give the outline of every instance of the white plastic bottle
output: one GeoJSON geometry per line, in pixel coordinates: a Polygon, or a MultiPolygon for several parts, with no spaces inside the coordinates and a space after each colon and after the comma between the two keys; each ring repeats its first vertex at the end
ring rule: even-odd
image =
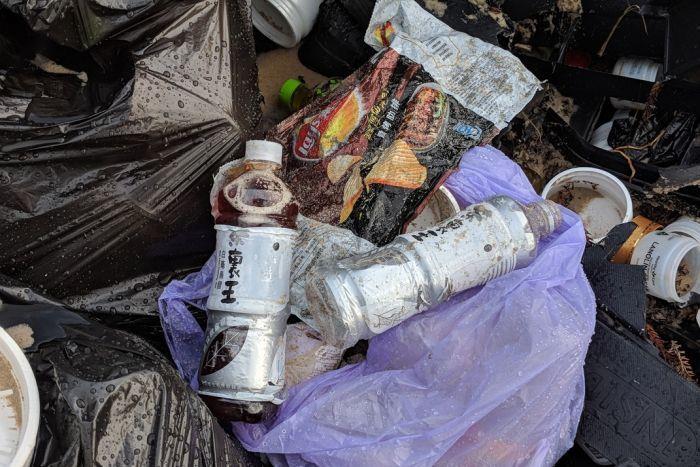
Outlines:
{"type": "Polygon", "coordinates": [[[485,283],[492,279],[529,264],[535,258],[539,239],[553,232],[561,224],[561,214],[557,205],[549,200],[523,205],[506,196],[498,196],[481,203],[473,205],[447,220],[430,229],[401,235],[384,247],[314,270],[307,281],[307,294],[310,310],[325,340],[332,345],[343,348],[352,347],[359,339],[368,339],[445,300],[456,293],[485,283]]]}
{"type": "Polygon", "coordinates": [[[265,36],[282,47],[291,48],[298,44],[302,38],[309,34],[316,20],[322,0],[252,0],[251,5],[253,25],[265,36]]]}

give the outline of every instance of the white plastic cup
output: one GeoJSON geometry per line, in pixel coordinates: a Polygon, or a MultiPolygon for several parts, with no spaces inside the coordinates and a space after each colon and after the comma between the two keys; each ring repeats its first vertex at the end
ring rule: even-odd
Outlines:
{"type": "Polygon", "coordinates": [[[598,242],[605,238],[611,229],[617,225],[631,221],[633,216],[633,209],[631,197],[628,190],[621,181],[609,173],[600,169],[588,167],[581,167],[567,170],[560,173],[551,179],[543,189],[541,196],[546,199],[556,202],[576,212],[582,219],[587,236],[594,242],[598,242]],[[597,193],[597,197],[592,199],[587,203],[578,201],[567,203],[568,194],[575,195],[586,189],[597,193]]]}
{"type": "Polygon", "coordinates": [[[9,363],[21,397],[21,420],[17,421],[13,418],[5,418],[0,416],[0,445],[3,449],[0,453],[0,466],[21,467],[29,466],[32,460],[36,442],[40,415],[40,404],[37,384],[32,370],[23,352],[10,336],[0,326],[0,353],[9,363]]]}
{"type": "Polygon", "coordinates": [[[322,0],[252,0],[251,6],[252,14],[252,21],[256,29],[268,38],[283,47],[291,48],[297,45],[311,30],[316,20],[322,0]]]}
{"type": "MultiPolygon", "coordinates": [[[[661,65],[647,58],[625,57],[621,57],[615,64],[613,70],[613,74],[651,82],[655,82],[659,77],[661,70],[661,65]]],[[[609,99],[614,108],[621,109],[644,110],[646,104],[612,97],[609,99]]]]}
{"type": "Polygon", "coordinates": [[[663,230],[650,233],[642,238],[637,244],[632,254],[630,263],[644,266],[645,272],[647,293],[653,296],[670,302],[685,303],[690,299],[690,292],[698,287],[700,278],[700,244],[691,237],[663,230]],[[690,289],[679,295],[676,285],[679,267],[684,262],[688,269],[688,275],[692,280],[690,289]]]}
{"type": "Polygon", "coordinates": [[[429,197],[424,208],[410,223],[406,229],[405,233],[428,229],[453,216],[460,212],[460,208],[453,194],[443,185],[429,197]]]}

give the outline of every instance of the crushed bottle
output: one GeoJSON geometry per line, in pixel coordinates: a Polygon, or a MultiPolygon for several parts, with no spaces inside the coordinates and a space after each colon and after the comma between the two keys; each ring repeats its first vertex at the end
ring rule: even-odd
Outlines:
{"type": "Polygon", "coordinates": [[[449,219],[429,229],[401,235],[384,247],[328,265],[316,268],[308,279],[306,289],[310,310],[326,342],[345,349],[362,339],[368,339],[397,325],[410,317],[442,302],[459,292],[485,283],[518,268],[526,267],[536,256],[538,241],[553,232],[561,223],[561,214],[557,205],[547,200],[524,205],[506,196],[496,196],[482,203],[472,205],[449,219]]]}
{"type": "Polygon", "coordinates": [[[215,271],[207,303],[208,321],[205,336],[205,350],[200,367],[199,394],[218,418],[224,420],[258,421],[270,415],[282,401],[281,394],[284,386],[285,328],[290,309],[288,305],[293,244],[297,236],[296,225],[298,205],[290,191],[278,176],[282,159],[282,147],[276,143],[265,141],[248,141],[245,159],[227,171],[228,176],[215,196],[213,206],[217,235],[215,271]]]}

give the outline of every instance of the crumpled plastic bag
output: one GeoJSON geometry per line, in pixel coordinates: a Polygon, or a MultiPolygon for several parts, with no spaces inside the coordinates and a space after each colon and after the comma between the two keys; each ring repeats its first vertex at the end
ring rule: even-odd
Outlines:
{"type": "MultiPolygon", "coordinates": [[[[579,217],[564,209],[564,223],[556,233],[541,242],[539,255],[530,266],[507,274],[414,317],[371,340],[366,361],[321,375],[293,388],[274,419],[258,424],[234,424],[234,431],[247,449],[268,453],[276,465],[301,466],[311,464],[339,466],[374,465],[459,465],[482,466],[505,465],[551,465],[572,446],[584,399],[584,360],[595,324],[595,299],[580,264],[585,245],[585,234],[579,217]]],[[[520,168],[493,147],[477,147],[464,155],[459,171],[445,182],[463,207],[501,193],[526,203],[539,199],[520,168]]]]}
{"type": "Polygon", "coordinates": [[[13,283],[0,274],[0,326],[7,327],[21,325],[28,331],[26,355],[36,376],[41,405],[41,416],[33,466],[100,466],[111,465],[134,466],[167,466],[172,465],[201,466],[251,467],[262,465],[257,455],[247,452],[221,428],[202,401],[180,378],[166,359],[143,340],[131,334],[109,328],[55,304],[28,288],[13,283]]]}
{"type": "Polygon", "coordinates": [[[238,151],[254,129],[260,114],[254,50],[248,3],[243,0],[98,0],[62,0],[40,1],[0,0],[0,271],[61,299],[85,294],[140,275],[203,264],[215,241],[207,208],[211,174],[238,151]]]}

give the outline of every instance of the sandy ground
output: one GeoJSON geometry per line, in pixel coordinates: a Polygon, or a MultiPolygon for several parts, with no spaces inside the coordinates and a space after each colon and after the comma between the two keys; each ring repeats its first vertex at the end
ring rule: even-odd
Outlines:
{"type": "Polygon", "coordinates": [[[326,77],[310,70],[302,65],[297,58],[298,47],[290,49],[278,49],[259,55],[257,59],[260,91],[264,98],[262,126],[266,129],[274,125],[289,115],[289,111],[279,102],[278,95],[281,86],[289,78],[302,78],[311,88],[325,81],[326,77]]]}

